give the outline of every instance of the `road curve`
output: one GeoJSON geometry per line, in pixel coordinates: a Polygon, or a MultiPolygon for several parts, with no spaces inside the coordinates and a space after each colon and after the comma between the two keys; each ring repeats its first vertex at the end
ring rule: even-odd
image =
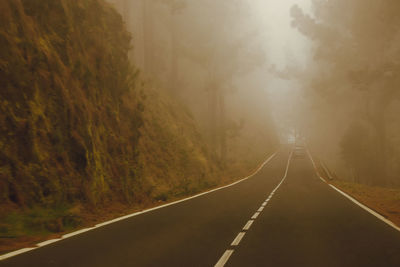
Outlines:
{"type": "Polygon", "coordinates": [[[366,267],[370,266],[379,267],[400,267],[400,232],[358,206],[324,182],[315,173],[309,157],[292,159],[287,178],[262,214],[243,240],[240,246],[230,258],[226,266],[294,266],[355,267],[359,266],[366,267]]]}
{"type": "Polygon", "coordinates": [[[400,266],[400,233],[356,205],[324,183],[317,177],[308,158],[292,158],[288,166],[290,150],[285,147],[253,177],[238,184],[183,202],[126,219],[5,260],[0,262],[0,266],[215,266],[388,266],[400,266]]]}

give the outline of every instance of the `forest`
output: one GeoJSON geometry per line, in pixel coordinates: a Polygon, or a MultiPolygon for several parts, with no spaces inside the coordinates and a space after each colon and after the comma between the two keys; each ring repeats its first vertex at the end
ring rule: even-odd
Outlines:
{"type": "MultiPolygon", "coordinates": [[[[313,189],[307,178],[320,178],[332,186],[337,186],[383,216],[400,223],[400,89],[400,21],[398,0],[251,0],[0,0],[0,253],[6,252],[85,228],[135,212],[149,209],[224,187],[258,173],[275,154],[280,167],[266,178],[272,180],[284,175],[271,197],[289,175],[303,178],[299,193],[313,189]]],[[[264,187],[258,186],[238,197],[246,204],[264,187]]]]}
{"type": "Polygon", "coordinates": [[[283,71],[287,78],[293,78],[302,83],[304,102],[298,106],[302,117],[300,124],[301,132],[310,140],[309,144],[333,170],[337,176],[350,181],[371,185],[392,186],[400,186],[400,151],[399,88],[400,82],[398,73],[400,65],[400,32],[397,26],[400,22],[397,13],[400,7],[400,2],[393,0],[384,1],[368,0],[364,1],[358,0],[350,1],[336,0],[334,1],[313,1],[312,13],[307,13],[298,6],[292,6],[291,13],[293,26],[311,41],[312,48],[311,56],[306,68],[289,68],[283,71]]]}

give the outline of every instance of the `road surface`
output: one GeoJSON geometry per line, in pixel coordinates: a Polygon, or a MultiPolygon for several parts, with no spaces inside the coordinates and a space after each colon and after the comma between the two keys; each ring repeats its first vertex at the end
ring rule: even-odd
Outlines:
{"type": "Polygon", "coordinates": [[[5,260],[0,261],[0,266],[170,266],[249,266],[400,266],[400,232],[373,216],[331,188],[317,177],[309,157],[293,158],[289,161],[290,149],[284,148],[253,177],[235,185],[186,201],[111,224],[5,260]]]}

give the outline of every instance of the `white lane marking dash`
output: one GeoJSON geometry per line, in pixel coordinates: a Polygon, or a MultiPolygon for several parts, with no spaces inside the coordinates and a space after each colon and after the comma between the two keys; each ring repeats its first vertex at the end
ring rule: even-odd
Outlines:
{"type": "Polygon", "coordinates": [[[250,218],[254,220],[255,219],[259,216],[260,212],[257,212],[250,218]]]}
{"type": "Polygon", "coordinates": [[[234,251],[235,250],[226,250],[225,252],[219,260],[214,266],[215,267],[223,267],[227,262],[234,251]]]}
{"type": "Polygon", "coordinates": [[[257,211],[260,212],[262,212],[264,208],[262,205],[257,211]]]}
{"type": "Polygon", "coordinates": [[[254,221],[255,220],[249,220],[243,228],[243,230],[247,230],[245,231],[249,230],[254,221]]]}
{"type": "Polygon", "coordinates": [[[268,202],[267,201],[263,203],[262,206],[265,207],[266,206],[268,202]]]}
{"type": "Polygon", "coordinates": [[[239,245],[240,241],[241,241],[245,234],[245,232],[240,232],[236,237],[231,244],[231,246],[235,246],[239,245]]]}

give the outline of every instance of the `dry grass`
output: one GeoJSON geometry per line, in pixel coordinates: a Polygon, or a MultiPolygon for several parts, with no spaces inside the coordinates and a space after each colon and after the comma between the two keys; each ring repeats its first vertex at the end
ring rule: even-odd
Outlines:
{"type": "Polygon", "coordinates": [[[348,194],[357,200],[380,214],[400,227],[400,188],[391,188],[385,187],[373,186],[340,180],[335,175],[332,181],[329,179],[327,174],[321,166],[321,162],[317,159],[315,159],[317,170],[320,175],[325,178],[327,182],[335,186],[341,190],[348,194]]]}
{"type": "Polygon", "coordinates": [[[386,188],[382,187],[372,186],[348,182],[338,180],[330,181],[330,183],[352,196],[359,201],[382,215],[400,227],[400,188],[386,188]]]}

